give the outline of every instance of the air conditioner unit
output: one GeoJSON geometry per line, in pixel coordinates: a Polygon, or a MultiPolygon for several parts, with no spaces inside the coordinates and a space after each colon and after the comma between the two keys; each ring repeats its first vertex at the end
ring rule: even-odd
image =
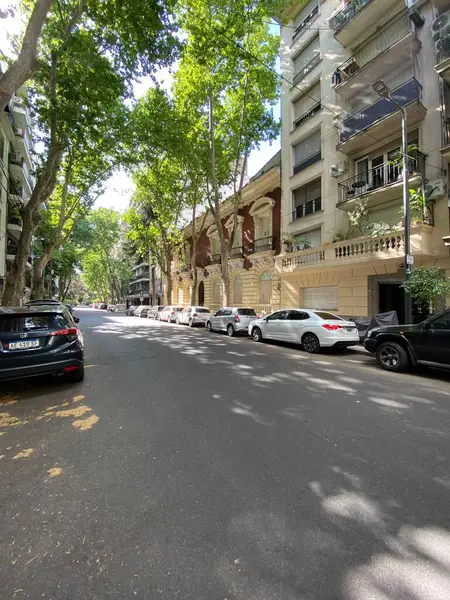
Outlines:
{"type": "Polygon", "coordinates": [[[437,199],[446,194],[447,188],[445,181],[442,179],[438,179],[428,182],[425,189],[427,200],[433,200],[437,199]]]}
{"type": "Polygon", "coordinates": [[[446,35],[437,40],[435,45],[436,51],[438,54],[447,55],[450,51],[450,33],[446,35]]]}
{"type": "Polygon", "coordinates": [[[449,34],[450,34],[450,10],[449,10],[436,18],[433,22],[431,26],[432,39],[435,42],[449,34]]]}
{"type": "Polygon", "coordinates": [[[344,161],[340,163],[335,165],[331,165],[330,168],[329,173],[330,171],[330,176],[336,178],[348,172],[348,162],[344,161]]]}

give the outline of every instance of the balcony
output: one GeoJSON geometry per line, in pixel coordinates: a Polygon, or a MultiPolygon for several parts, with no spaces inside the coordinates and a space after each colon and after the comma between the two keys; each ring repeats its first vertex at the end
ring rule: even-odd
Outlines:
{"type": "Polygon", "coordinates": [[[25,162],[24,158],[17,154],[13,154],[9,153],[9,166],[10,172],[13,177],[21,183],[18,185],[24,185],[25,189],[29,196],[31,194],[34,187],[34,182],[30,175],[27,164],[25,162]]]}
{"type": "Polygon", "coordinates": [[[443,118],[443,145],[440,151],[444,159],[450,164],[450,118],[443,118]]]}
{"type": "Polygon", "coordinates": [[[293,80],[293,86],[294,86],[301,82],[304,78],[309,73],[321,62],[321,57],[319,52],[314,57],[304,68],[294,75],[293,80]]]}
{"type": "Polygon", "coordinates": [[[249,253],[253,254],[261,252],[266,252],[275,250],[275,236],[266,236],[264,237],[255,239],[252,247],[249,252],[249,253]]]}
{"type": "Polygon", "coordinates": [[[31,153],[32,149],[26,136],[26,130],[18,128],[14,126],[13,129],[15,134],[15,138],[17,143],[19,147],[20,152],[26,159],[29,167],[32,168],[32,162],[31,153]]]}
{"type": "Polygon", "coordinates": [[[21,233],[23,229],[22,220],[19,216],[8,216],[7,229],[8,234],[13,240],[17,242],[20,238],[21,233]]]}
{"type": "Polygon", "coordinates": [[[19,128],[23,129],[27,128],[31,128],[31,122],[29,114],[28,108],[23,100],[19,97],[15,96],[12,101],[11,105],[11,110],[16,124],[19,128]]]}
{"type": "Polygon", "coordinates": [[[373,82],[381,78],[401,64],[411,64],[411,56],[419,51],[421,43],[411,29],[410,21],[407,15],[403,15],[384,30],[374,39],[365,45],[355,54],[339,66],[333,76],[332,84],[336,92],[344,98],[349,99],[371,86],[373,82]]]}
{"type": "MultiPolygon", "coordinates": [[[[339,134],[339,142],[337,149],[344,153],[348,154],[363,150],[374,143],[374,141],[380,141],[388,137],[401,128],[401,112],[395,104],[388,99],[382,98],[341,122],[339,134]]],[[[421,103],[422,87],[414,77],[392,91],[392,97],[402,106],[406,108],[409,128],[423,119],[426,113],[426,109],[421,103]]]]}
{"type": "Polygon", "coordinates": [[[210,265],[211,264],[221,264],[221,254],[219,253],[215,253],[211,255],[210,265]]]}
{"type": "Polygon", "coordinates": [[[352,46],[361,35],[370,35],[380,21],[388,14],[392,14],[394,8],[404,6],[404,0],[351,0],[347,4],[333,15],[329,20],[329,26],[333,30],[335,39],[345,47],[352,46]]]}
{"type": "MultiPolygon", "coordinates": [[[[6,257],[7,263],[12,264],[13,263],[17,252],[17,246],[14,244],[8,243],[7,246],[6,257]]],[[[32,257],[28,256],[26,264],[26,268],[31,269],[32,267],[32,257]]]]}
{"type": "MultiPolygon", "coordinates": [[[[434,67],[436,72],[450,85],[450,39],[447,35],[447,38],[445,38],[447,47],[444,48],[439,52],[437,57],[438,61],[437,65],[434,67]]],[[[440,42],[444,43],[443,41],[440,42]]]]}
{"type": "Polygon", "coordinates": [[[293,175],[297,174],[321,160],[321,152],[319,149],[319,151],[311,155],[302,161],[294,165],[293,171],[293,175]]]}
{"type": "MultiPolygon", "coordinates": [[[[331,244],[326,244],[316,248],[289,253],[276,257],[275,264],[276,271],[281,274],[289,274],[310,267],[325,269],[329,268],[334,269],[340,266],[344,267],[353,263],[371,262],[375,260],[391,260],[404,261],[404,233],[402,229],[389,233],[373,237],[365,236],[331,244]]],[[[415,256],[433,256],[433,227],[425,224],[411,226],[410,244],[411,254],[415,256]]]]}
{"type": "Polygon", "coordinates": [[[150,272],[147,270],[148,271],[143,271],[134,275],[134,277],[130,280],[130,284],[132,283],[136,283],[142,281],[148,281],[150,276],[150,272]]]}
{"type": "Polygon", "coordinates": [[[312,11],[304,20],[294,31],[292,38],[292,45],[298,40],[305,31],[309,30],[313,22],[315,22],[319,14],[319,10],[317,5],[312,11]]]}
{"type": "Polygon", "coordinates": [[[19,181],[9,178],[8,199],[8,204],[11,209],[17,208],[21,208],[25,203],[27,199],[24,188],[19,181]]]}
{"type": "Polygon", "coordinates": [[[236,246],[230,249],[230,258],[242,258],[243,256],[243,246],[236,246]]]}
{"type": "Polygon", "coordinates": [[[322,210],[321,198],[316,198],[318,199],[311,200],[302,204],[298,205],[294,210],[292,214],[292,222],[305,217],[313,214],[322,210]]]}
{"type": "Polygon", "coordinates": [[[314,106],[304,113],[294,121],[293,126],[293,131],[299,127],[315,115],[321,111],[321,103],[320,101],[313,105],[314,106]]]}
{"type": "MultiPolygon", "coordinates": [[[[395,161],[389,161],[373,167],[367,172],[361,173],[338,184],[338,208],[351,209],[355,199],[363,197],[367,199],[368,207],[372,208],[388,202],[402,198],[402,164],[395,161]]],[[[409,165],[409,189],[419,188],[422,183],[422,178],[425,173],[425,157],[421,152],[416,152],[417,158],[410,158],[409,165]]]]}

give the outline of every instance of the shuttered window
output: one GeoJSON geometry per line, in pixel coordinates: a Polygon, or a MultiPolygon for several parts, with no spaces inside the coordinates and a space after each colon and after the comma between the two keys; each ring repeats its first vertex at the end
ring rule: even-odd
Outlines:
{"type": "Polygon", "coordinates": [[[302,306],[305,308],[309,308],[315,310],[337,310],[338,307],[337,286],[326,286],[322,287],[318,287],[302,288],[302,306]]]}
{"type": "Polygon", "coordinates": [[[321,130],[319,129],[310,136],[305,139],[295,146],[294,147],[294,164],[297,165],[303,163],[307,159],[311,157],[320,153],[321,147],[321,130]]]}
{"type": "Polygon", "coordinates": [[[294,66],[294,76],[304,69],[320,52],[319,35],[313,39],[299,55],[293,60],[294,66]]]}
{"type": "Polygon", "coordinates": [[[298,119],[299,117],[303,115],[313,107],[321,98],[321,94],[320,81],[318,83],[308,90],[307,89],[307,94],[301,96],[294,104],[294,120],[298,119]]]}
{"type": "Polygon", "coordinates": [[[315,8],[317,8],[318,4],[317,0],[310,0],[302,10],[298,13],[294,19],[293,24],[294,28],[296,28],[300,25],[302,24],[306,17],[312,13],[315,8]]]}

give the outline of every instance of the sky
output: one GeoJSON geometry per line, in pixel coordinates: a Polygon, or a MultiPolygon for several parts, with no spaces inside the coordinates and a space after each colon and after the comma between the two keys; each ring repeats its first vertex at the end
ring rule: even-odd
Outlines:
{"type": "MultiPolygon", "coordinates": [[[[123,211],[128,207],[133,191],[133,183],[130,177],[123,171],[117,171],[106,183],[104,193],[96,200],[96,207],[103,207],[112,208],[119,211],[123,211]]],[[[250,177],[260,170],[280,148],[280,138],[271,143],[264,143],[250,154],[248,162],[248,176],[250,177]]],[[[0,20],[0,51],[10,54],[10,47],[7,41],[7,34],[14,35],[20,33],[22,27],[20,14],[17,10],[15,16],[0,20]]],[[[172,84],[173,76],[167,69],[162,69],[155,74],[161,88],[169,90],[172,84]]],[[[150,78],[143,78],[140,83],[133,85],[135,98],[141,98],[153,83],[150,78]]],[[[12,0],[0,0],[0,8],[18,4],[12,0]]],[[[280,103],[273,108],[275,119],[280,119],[280,103]]]]}

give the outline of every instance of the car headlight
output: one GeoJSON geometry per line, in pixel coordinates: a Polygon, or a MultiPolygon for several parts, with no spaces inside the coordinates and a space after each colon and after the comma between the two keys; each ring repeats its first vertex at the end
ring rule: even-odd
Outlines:
{"type": "Polygon", "coordinates": [[[369,329],[367,333],[366,338],[372,337],[371,336],[373,332],[373,329],[369,329]]]}

